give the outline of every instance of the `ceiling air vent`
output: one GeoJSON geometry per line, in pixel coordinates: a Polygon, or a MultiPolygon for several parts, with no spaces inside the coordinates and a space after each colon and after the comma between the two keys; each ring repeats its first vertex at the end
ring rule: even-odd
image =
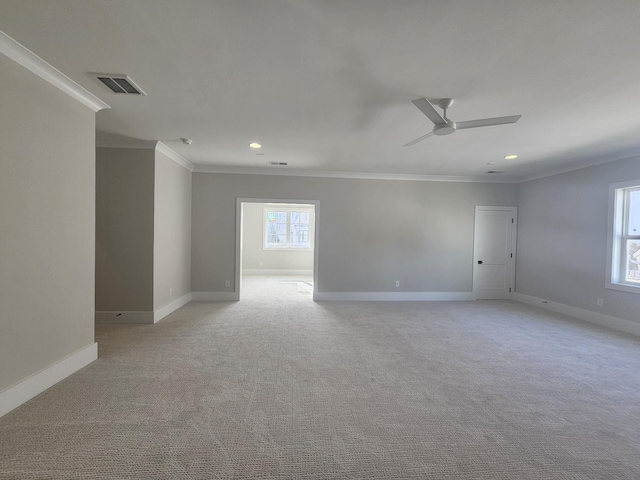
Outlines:
{"type": "Polygon", "coordinates": [[[505,172],[502,171],[490,170],[485,173],[492,174],[500,174],[505,172]]]}
{"type": "Polygon", "coordinates": [[[115,94],[136,95],[141,95],[146,96],[145,92],[137,86],[133,80],[126,75],[112,74],[91,74],[99,81],[115,94]]]}
{"type": "Polygon", "coordinates": [[[270,165],[275,166],[287,166],[288,164],[288,162],[277,162],[271,161],[273,162],[269,162],[270,165]]]}

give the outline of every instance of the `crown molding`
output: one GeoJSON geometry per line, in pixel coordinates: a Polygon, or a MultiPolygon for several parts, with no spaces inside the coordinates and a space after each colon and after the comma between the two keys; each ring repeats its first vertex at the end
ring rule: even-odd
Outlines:
{"type": "Polygon", "coordinates": [[[481,183],[517,183],[513,180],[501,180],[487,179],[468,176],[421,175],[407,174],[396,174],[353,172],[323,171],[319,171],[295,169],[286,169],[279,167],[274,167],[274,169],[226,167],[207,165],[195,165],[193,172],[198,173],[246,174],[253,175],[291,176],[300,177],[332,178],[351,179],[380,180],[407,181],[438,182],[481,183]]]}
{"type": "Polygon", "coordinates": [[[145,149],[155,149],[157,142],[156,140],[140,140],[136,139],[122,140],[106,140],[96,139],[96,147],[103,148],[122,148],[145,149]]]}
{"type": "Polygon", "coordinates": [[[48,63],[0,30],[0,52],[32,72],[86,106],[95,112],[111,107],[95,96],[48,63]]]}
{"type": "Polygon", "coordinates": [[[104,140],[96,139],[96,147],[101,148],[122,148],[145,149],[152,149],[163,154],[184,168],[192,172],[196,166],[160,141],[152,140],[126,139],[128,140],[104,140]]]}
{"type": "Polygon", "coordinates": [[[523,183],[536,180],[572,172],[584,169],[598,166],[618,161],[630,160],[640,158],[640,152],[626,152],[611,157],[603,161],[602,159],[594,160],[584,163],[579,166],[574,166],[558,169],[542,174],[535,174],[522,177],[517,183],[523,183]]]}
{"type": "Polygon", "coordinates": [[[194,171],[195,165],[190,162],[176,152],[160,141],[158,141],[155,147],[157,151],[163,154],[181,166],[192,172],[194,171]]]}

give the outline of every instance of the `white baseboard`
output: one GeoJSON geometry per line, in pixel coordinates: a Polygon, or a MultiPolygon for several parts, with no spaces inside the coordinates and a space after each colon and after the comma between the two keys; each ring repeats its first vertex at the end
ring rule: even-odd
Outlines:
{"type": "Polygon", "coordinates": [[[154,311],[153,316],[153,322],[155,323],[162,319],[176,310],[180,308],[185,305],[191,301],[192,294],[189,293],[165,305],[154,311]]]}
{"type": "Polygon", "coordinates": [[[240,296],[235,292],[191,292],[191,300],[198,302],[207,302],[230,301],[238,301],[240,296]]]}
{"type": "Polygon", "coordinates": [[[9,388],[0,393],[0,417],[6,414],[87,365],[98,358],[98,344],[94,343],[77,352],[51,365],[9,388]]]}
{"type": "Polygon", "coordinates": [[[309,276],[313,276],[313,269],[264,269],[260,268],[258,269],[243,269],[242,271],[243,275],[292,275],[309,276]]]}
{"type": "Polygon", "coordinates": [[[99,324],[154,324],[154,311],[95,311],[95,322],[99,324]]]}
{"type": "Polygon", "coordinates": [[[516,292],[512,297],[513,300],[530,305],[540,307],[581,320],[623,332],[635,335],[640,336],[640,323],[638,323],[616,317],[606,315],[596,312],[579,308],[556,302],[550,301],[516,292]]]}
{"type": "Polygon", "coordinates": [[[471,292],[317,292],[314,298],[315,301],[468,301],[475,300],[475,295],[471,292]]]}

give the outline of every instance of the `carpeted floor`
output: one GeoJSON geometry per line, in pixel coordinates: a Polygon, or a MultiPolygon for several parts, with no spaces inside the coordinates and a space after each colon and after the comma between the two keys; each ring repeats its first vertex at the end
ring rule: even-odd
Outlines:
{"type": "Polygon", "coordinates": [[[100,359],[0,420],[0,479],[113,479],[233,479],[260,478],[289,479],[640,479],[640,340],[520,304],[502,301],[409,303],[316,303],[298,292],[297,284],[271,279],[271,294],[260,279],[244,278],[242,301],[233,303],[191,303],[155,325],[112,325],[97,327],[100,359]]]}

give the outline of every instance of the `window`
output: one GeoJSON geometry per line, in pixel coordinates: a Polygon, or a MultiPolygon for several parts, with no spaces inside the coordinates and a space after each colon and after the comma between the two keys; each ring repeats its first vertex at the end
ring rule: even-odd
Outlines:
{"type": "Polygon", "coordinates": [[[273,249],[308,250],[312,248],[313,208],[297,207],[271,206],[264,209],[264,249],[273,249]]]}
{"type": "Polygon", "coordinates": [[[610,272],[608,276],[607,287],[636,293],[640,293],[640,179],[634,181],[610,185],[610,200],[612,216],[609,247],[609,263],[610,272]]]}

